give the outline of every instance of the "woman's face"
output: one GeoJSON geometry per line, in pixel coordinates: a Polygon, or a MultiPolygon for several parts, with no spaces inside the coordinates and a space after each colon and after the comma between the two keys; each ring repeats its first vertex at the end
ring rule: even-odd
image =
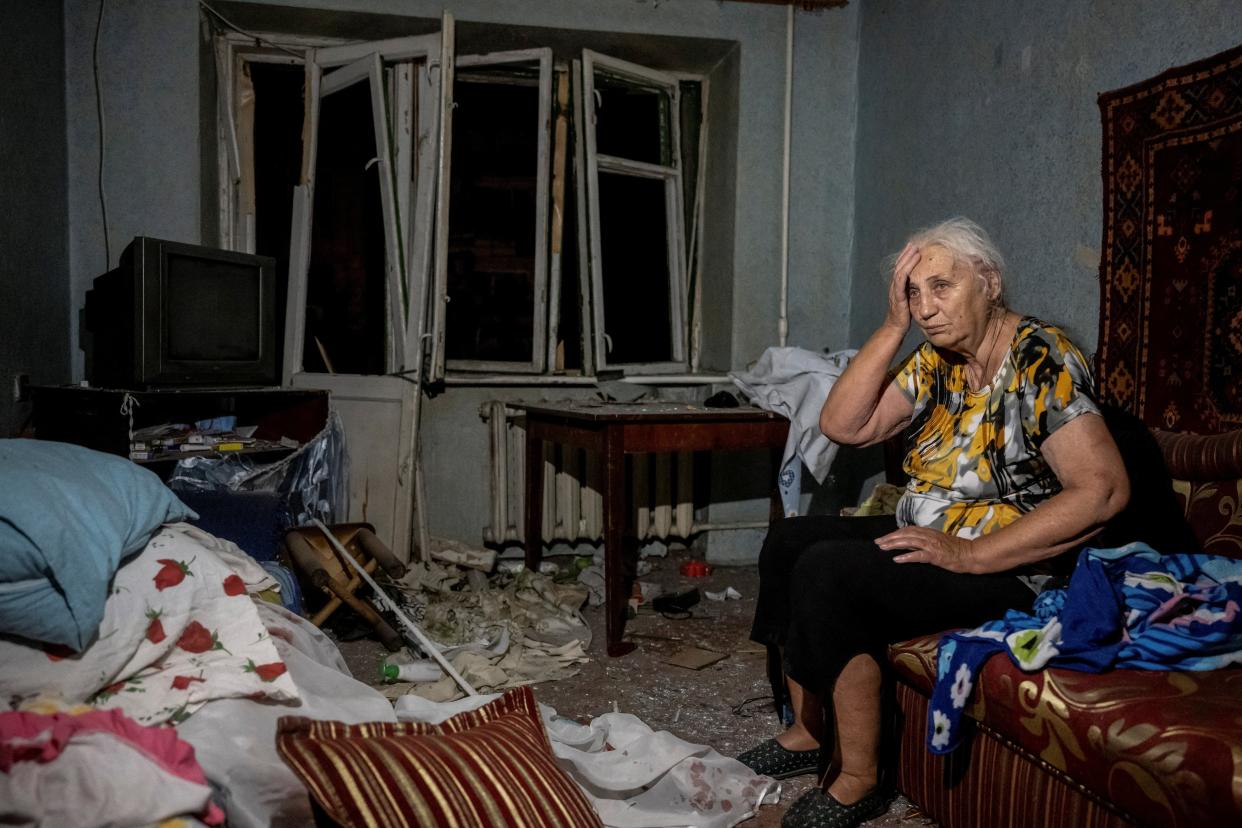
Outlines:
{"type": "Polygon", "coordinates": [[[907,291],[912,318],[931,344],[961,353],[973,355],[978,351],[985,332],[991,305],[988,291],[1000,288],[994,273],[981,279],[968,264],[957,262],[951,252],[937,244],[921,250],[921,259],[910,274],[907,291]]]}

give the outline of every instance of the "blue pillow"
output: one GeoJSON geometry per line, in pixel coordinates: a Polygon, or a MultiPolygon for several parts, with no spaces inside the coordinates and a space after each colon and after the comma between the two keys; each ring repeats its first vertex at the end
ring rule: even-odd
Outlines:
{"type": "Polygon", "coordinates": [[[0,440],[0,633],[61,645],[79,651],[88,645],[101,622],[111,579],[124,558],[142,549],[161,524],[197,517],[153,473],[124,458],[67,444],[35,440],[0,440]]]}

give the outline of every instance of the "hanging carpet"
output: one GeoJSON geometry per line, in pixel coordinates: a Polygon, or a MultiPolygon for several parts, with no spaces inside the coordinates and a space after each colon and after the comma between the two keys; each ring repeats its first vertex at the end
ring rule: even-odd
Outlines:
{"type": "Polygon", "coordinates": [[[1242,47],[1169,71],[1147,81],[1099,96],[1103,127],[1104,236],[1101,263],[1101,309],[1097,375],[1102,399],[1132,411],[1151,427],[1210,434],[1242,428],[1242,47]]]}

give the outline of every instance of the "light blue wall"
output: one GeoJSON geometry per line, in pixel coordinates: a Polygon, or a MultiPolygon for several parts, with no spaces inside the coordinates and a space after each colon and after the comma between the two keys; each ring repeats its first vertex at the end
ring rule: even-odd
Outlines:
{"type": "MultiPolygon", "coordinates": [[[[745,365],[776,340],[780,257],[781,167],[785,66],[786,8],[711,0],[452,0],[337,0],[314,5],[335,10],[437,18],[444,7],[462,21],[697,37],[736,41],[740,50],[739,100],[733,252],[731,366],[745,365]]],[[[107,0],[100,50],[100,73],[106,125],[105,179],[113,264],[122,246],[137,233],[196,242],[201,234],[200,129],[214,126],[200,123],[200,29],[198,4],[192,0],[107,0]]],[[[795,186],[792,197],[791,283],[811,296],[790,306],[822,308],[847,291],[850,235],[848,197],[852,180],[853,72],[857,22],[856,6],[822,13],[798,13],[794,134],[795,186]]],[[[70,292],[74,316],[91,279],[104,269],[104,246],[94,167],[98,147],[91,56],[98,6],[97,0],[65,0],[69,168],[70,292]]],[[[797,341],[816,345],[844,339],[842,318],[830,325],[801,311],[791,330],[797,341]]],[[[75,372],[82,373],[75,321],[72,348],[75,372]]],[[[274,0],[266,5],[291,7],[305,4],[274,0]]]]}
{"type": "Polygon", "coordinates": [[[13,404],[12,375],[25,372],[34,384],[60,384],[70,379],[67,342],[69,311],[66,210],[66,162],[64,72],[64,20],[59,3],[22,4],[0,3],[0,31],[6,34],[6,46],[0,53],[0,74],[6,79],[0,86],[0,206],[4,206],[0,229],[0,437],[7,437],[23,425],[29,406],[13,404]]]}
{"type": "Polygon", "coordinates": [[[791,150],[789,305],[789,344],[814,350],[823,349],[838,350],[849,346],[849,293],[855,198],[854,147],[857,110],[857,87],[859,3],[854,1],[848,7],[824,13],[841,16],[841,22],[826,28],[815,15],[795,14],[795,57],[792,132],[798,138],[791,150]],[[827,101],[827,105],[806,105],[817,100],[827,101]]]}
{"type": "Polygon", "coordinates": [[[98,183],[99,148],[93,53],[100,3],[96,0],[65,0],[65,98],[67,107],[70,346],[75,378],[82,378],[83,355],[79,348],[78,312],[93,278],[116,264],[121,251],[136,234],[196,243],[200,238],[199,182],[198,7],[194,0],[107,0],[99,35],[99,83],[103,105],[104,143],[103,180],[111,260],[105,260],[104,233],[98,183]]]}
{"type": "Polygon", "coordinates": [[[1001,2],[990,0],[861,0],[856,228],[850,339],[860,344],[883,317],[885,293],[880,263],[915,228],[954,214],[969,215],[991,231],[1010,264],[1009,297],[1014,309],[1063,323],[1088,353],[1096,349],[1098,304],[1098,267],[1101,232],[1101,131],[1097,95],[1242,43],[1242,4],[1235,0],[1169,0],[1001,2]]]}
{"type": "MultiPolygon", "coordinates": [[[[912,228],[955,213],[970,215],[992,230],[1012,264],[1011,298],[1015,308],[1063,322],[1089,351],[1095,344],[1100,213],[1100,131],[1096,95],[1242,42],[1242,10],[1237,0],[986,2],[982,0],[854,0],[844,9],[796,15],[789,277],[790,344],[812,348],[857,346],[881,318],[884,292],[879,262],[912,228]]],[[[787,10],[781,7],[709,0],[450,0],[446,7],[463,21],[709,38],[737,42],[738,106],[732,238],[713,240],[727,247],[728,295],[704,298],[727,306],[729,366],[740,368],[776,342],[781,241],[781,171],[787,10]]],[[[198,241],[205,225],[200,136],[213,125],[200,109],[202,34],[196,0],[108,0],[101,41],[100,71],[106,120],[106,184],[113,262],[126,241],[138,233],[198,241]]],[[[75,377],[82,373],[75,320],[85,289],[105,265],[95,169],[98,148],[91,58],[97,0],[64,0],[68,274],[49,277],[51,295],[69,295],[59,312],[67,318],[75,377]]],[[[473,412],[489,392],[451,390],[427,406],[429,442],[454,446],[454,453],[431,447],[427,471],[433,532],[477,541],[486,512],[486,432],[473,412]]],[[[314,5],[344,11],[436,18],[445,4],[428,0],[321,0],[314,5]]]]}
{"type": "MultiPolygon", "coordinates": [[[[781,255],[782,160],[787,8],[769,5],[703,0],[315,0],[315,8],[435,19],[446,8],[460,21],[704,38],[736,42],[738,107],[715,128],[736,125],[732,236],[711,241],[728,246],[729,255],[704,256],[731,271],[714,276],[729,288],[704,296],[705,318],[730,320],[724,347],[714,349],[715,368],[744,366],[777,341],[781,255]]],[[[101,40],[100,78],[105,110],[106,189],[113,264],[125,243],[137,233],[196,242],[213,222],[204,212],[213,201],[201,172],[200,136],[214,128],[212,110],[201,111],[200,90],[212,65],[201,63],[203,35],[196,0],[108,0],[101,40]]],[[[856,2],[845,9],[796,15],[790,245],[790,343],[814,348],[845,345],[850,261],[858,9],[856,2]]],[[[76,376],[82,376],[82,358],[77,346],[76,314],[91,280],[106,267],[95,173],[98,138],[91,56],[98,0],[65,0],[68,128],[71,352],[76,376]]],[[[486,517],[486,430],[475,412],[484,397],[542,395],[539,389],[507,393],[452,389],[426,406],[426,462],[432,531],[477,543],[486,517]]],[[[297,0],[269,0],[272,8],[306,6],[297,0]]],[[[767,485],[758,480],[755,489],[761,497],[767,485]]]]}

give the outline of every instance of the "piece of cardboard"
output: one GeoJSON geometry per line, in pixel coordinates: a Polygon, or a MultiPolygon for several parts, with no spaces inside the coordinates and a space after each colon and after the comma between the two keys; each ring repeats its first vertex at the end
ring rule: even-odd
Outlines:
{"type": "Polygon", "coordinates": [[[665,663],[693,670],[698,670],[725,658],[726,654],[697,647],[690,646],[681,648],[663,660],[665,663]]]}
{"type": "Polygon", "coordinates": [[[766,647],[751,640],[748,634],[744,634],[738,641],[733,648],[733,653],[740,654],[766,653],[766,647]]]}

